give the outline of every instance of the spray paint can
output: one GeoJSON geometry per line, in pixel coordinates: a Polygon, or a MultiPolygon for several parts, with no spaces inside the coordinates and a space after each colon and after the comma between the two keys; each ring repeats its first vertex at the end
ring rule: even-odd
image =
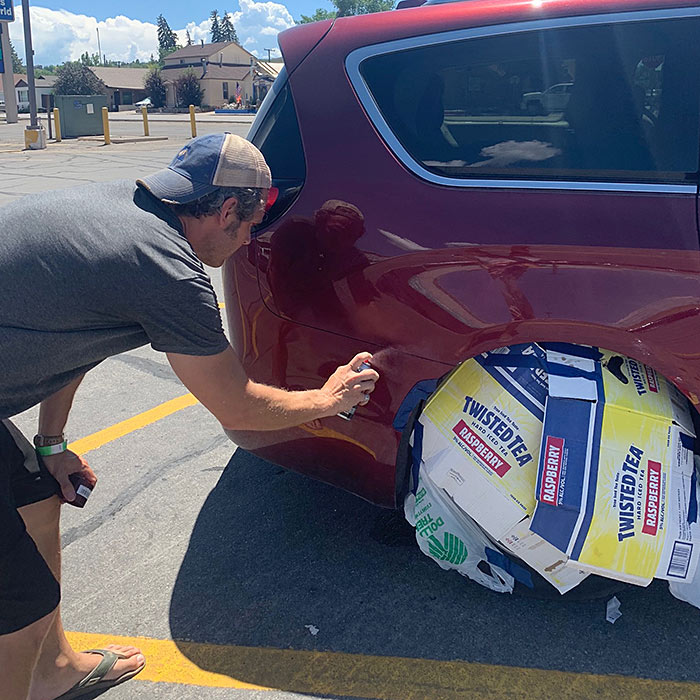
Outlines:
{"type": "MultiPolygon", "coordinates": [[[[351,420],[355,413],[357,406],[353,406],[350,410],[343,412],[338,413],[337,415],[342,418],[346,420],[351,420]]],[[[357,370],[358,373],[366,369],[370,369],[371,365],[367,361],[363,361],[357,370]]]]}
{"type": "Polygon", "coordinates": [[[79,473],[74,473],[69,475],[69,479],[75,490],[76,494],[74,501],[67,502],[68,504],[79,508],[83,508],[92,492],[93,485],[82,475],[79,473]]]}

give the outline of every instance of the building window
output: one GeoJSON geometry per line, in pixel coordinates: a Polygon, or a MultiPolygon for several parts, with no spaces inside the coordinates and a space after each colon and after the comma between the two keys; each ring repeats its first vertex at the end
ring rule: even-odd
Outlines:
{"type": "Polygon", "coordinates": [[[223,93],[223,98],[226,100],[230,99],[229,98],[229,91],[228,82],[224,82],[222,83],[223,93]]]}
{"type": "Polygon", "coordinates": [[[122,92],[121,90],[121,103],[127,105],[133,104],[133,95],[132,91],[123,90],[122,92]]]}
{"type": "Polygon", "coordinates": [[[18,101],[23,102],[28,102],[29,100],[29,91],[27,90],[19,90],[17,94],[18,94],[18,101]]]}

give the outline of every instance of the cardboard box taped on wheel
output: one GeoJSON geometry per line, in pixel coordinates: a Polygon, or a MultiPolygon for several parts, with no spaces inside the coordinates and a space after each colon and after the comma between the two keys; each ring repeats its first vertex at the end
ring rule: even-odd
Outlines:
{"type": "Polygon", "coordinates": [[[562,551],[581,569],[645,586],[654,578],[670,580],[691,580],[697,566],[699,534],[696,513],[696,483],[693,457],[694,431],[687,401],[674,386],[647,366],[608,352],[571,347],[562,352],[548,351],[549,393],[542,440],[542,448],[536,492],[538,501],[530,528],[562,551]]]}
{"type": "Polygon", "coordinates": [[[504,549],[527,563],[562,593],[576,586],[591,572],[645,586],[654,577],[680,576],[681,581],[692,579],[697,562],[698,524],[689,521],[696,493],[692,454],[693,428],[687,401],[670,383],[642,364],[614,353],[572,345],[551,345],[547,350],[534,344],[508,347],[467,360],[454,371],[429,400],[419,420],[421,431],[421,470],[504,549]],[[630,459],[646,460],[633,500],[628,490],[630,459]],[[552,493],[552,447],[559,446],[561,459],[555,497],[552,493]],[[656,502],[659,509],[655,527],[628,523],[631,502],[636,519],[650,519],[656,502]],[[621,526],[631,528],[618,540],[621,526]],[[570,432],[561,434],[560,424],[565,423],[570,432]],[[559,433],[546,430],[556,424],[559,433]]]}

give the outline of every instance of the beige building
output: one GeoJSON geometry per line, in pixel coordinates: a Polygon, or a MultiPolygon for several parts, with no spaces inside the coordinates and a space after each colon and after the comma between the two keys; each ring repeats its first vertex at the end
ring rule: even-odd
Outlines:
{"type": "Polygon", "coordinates": [[[198,78],[204,94],[201,103],[215,108],[235,103],[239,91],[241,106],[259,104],[271,86],[281,66],[261,61],[235,42],[219,42],[210,44],[195,44],[179,49],[166,57],[161,74],[167,87],[167,106],[177,106],[174,81],[188,69],[194,70],[198,78]]]}
{"type": "Polygon", "coordinates": [[[134,109],[133,105],[146,97],[144,81],[149,69],[91,66],[90,70],[106,85],[106,94],[109,100],[109,107],[110,111],[130,110],[134,109]]]}

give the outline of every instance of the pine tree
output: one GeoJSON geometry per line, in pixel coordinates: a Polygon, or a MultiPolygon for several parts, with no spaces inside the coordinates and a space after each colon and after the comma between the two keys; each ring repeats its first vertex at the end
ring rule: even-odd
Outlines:
{"type": "Polygon", "coordinates": [[[157,33],[159,45],[159,56],[161,61],[166,56],[179,48],[177,35],[169,26],[167,21],[162,14],[157,17],[157,33]]]}
{"type": "Polygon", "coordinates": [[[210,16],[210,20],[211,42],[216,43],[222,41],[221,34],[221,26],[219,18],[218,12],[216,9],[211,12],[210,16]]]}
{"type": "Polygon", "coordinates": [[[236,30],[232,22],[229,14],[225,12],[220,23],[221,37],[221,41],[231,41],[239,43],[239,41],[236,30]]]}
{"type": "Polygon", "coordinates": [[[19,73],[21,74],[26,72],[26,69],[22,60],[18,55],[10,39],[10,44],[12,63],[12,69],[13,73],[19,73]]]}
{"type": "Polygon", "coordinates": [[[193,43],[189,30],[186,30],[186,46],[190,46],[194,44],[193,43]]]}

